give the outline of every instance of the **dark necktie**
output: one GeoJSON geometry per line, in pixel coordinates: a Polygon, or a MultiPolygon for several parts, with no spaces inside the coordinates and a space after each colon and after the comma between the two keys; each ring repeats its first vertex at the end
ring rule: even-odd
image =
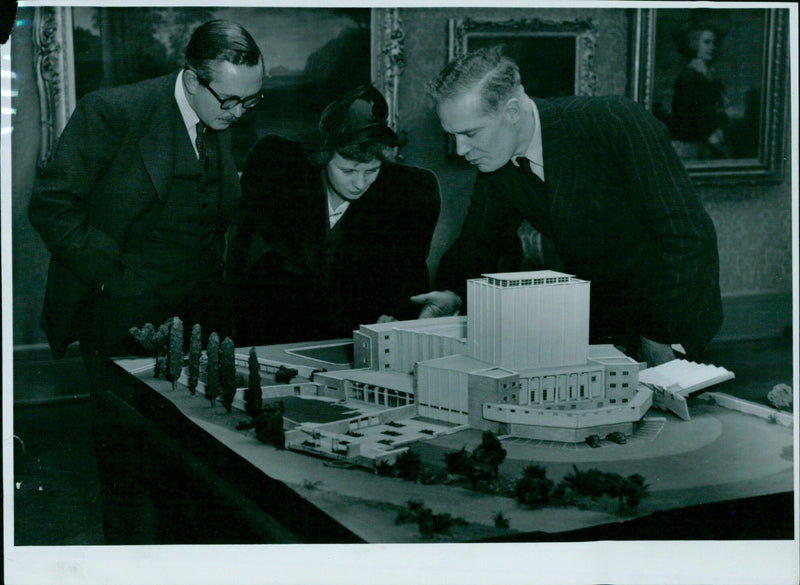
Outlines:
{"type": "Polygon", "coordinates": [[[518,165],[524,176],[536,186],[543,186],[544,182],[537,174],[533,172],[532,167],[532,162],[525,157],[520,156],[516,160],[518,165]]]}
{"type": "Polygon", "coordinates": [[[201,120],[196,125],[197,134],[195,143],[197,148],[201,171],[201,178],[203,179],[207,176],[209,168],[209,162],[208,151],[206,147],[206,135],[205,137],[206,127],[201,120]]]}
{"type": "Polygon", "coordinates": [[[520,172],[524,178],[524,180],[531,188],[527,193],[533,196],[533,207],[537,209],[535,220],[528,218],[529,220],[539,232],[546,235],[550,235],[552,231],[547,190],[545,182],[533,171],[530,160],[521,156],[516,159],[520,172]]]}

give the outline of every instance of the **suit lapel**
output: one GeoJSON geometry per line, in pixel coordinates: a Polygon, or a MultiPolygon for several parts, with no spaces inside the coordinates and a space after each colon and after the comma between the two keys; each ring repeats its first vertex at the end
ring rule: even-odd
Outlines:
{"type": "Polygon", "coordinates": [[[174,98],[174,85],[177,74],[169,76],[169,82],[165,84],[164,96],[155,104],[151,115],[146,124],[148,129],[139,140],[140,155],[159,198],[163,202],[169,187],[175,165],[174,148],[175,126],[173,110],[178,108],[174,98]]]}
{"type": "MultiPolygon", "coordinates": [[[[590,196],[591,189],[596,185],[587,185],[585,158],[580,153],[583,146],[570,133],[565,123],[560,108],[551,100],[537,100],[542,128],[542,140],[546,183],[548,187],[550,215],[555,225],[563,227],[570,224],[564,219],[571,217],[578,198],[584,198],[590,196]]],[[[561,103],[571,98],[559,98],[561,103]]]]}
{"type": "MultiPolygon", "coordinates": [[[[563,190],[575,170],[571,154],[574,147],[570,140],[557,109],[550,101],[537,99],[536,104],[539,110],[542,133],[543,160],[546,183],[548,187],[548,193],[555,194],[563,190]]],[[[551,198],[551,202],[556,198],[551,198]]]]}

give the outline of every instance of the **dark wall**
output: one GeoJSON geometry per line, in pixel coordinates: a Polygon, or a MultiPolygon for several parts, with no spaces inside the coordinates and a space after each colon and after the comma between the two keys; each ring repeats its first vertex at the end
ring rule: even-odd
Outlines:
{"type": "MultiPolygon", "coordinates": [[[[421,88],[447,61],[447,19],[469,17],[477,19],[538,18],[549,21],[564,21],[590,17],[599,32],[594,62],[598,78],[598,94],[626,94],[628,84],[628,45],[631,28],[630,12],[622,9],[524,9],[402,8],[399,12],[405,26],[405,54],[407,63],[399,88],[399,129],[407,134],[408,142],[403,151],[406,162],[430,168],[437,173],[442,187],[443,213],[432,244],[430,263],[433,267],[458,231],[474,175],[474,170],[445,159],[445,140],[432,107],[421,88]]],[[[701,196],[717,228],[721,265],[721,285],[726,302],[726,328],[745,321],[749,315],[767,332],[791,323],[791,226],[792,202],[790,168],[787,156],[786,177],[780,184],[727,186],[701,189],[701,196]]],[[[40,123],[37,89],[33,66],[31,27],[33,8],[19,8],[18,20],[23,23],[12,32],[11,46],[16,90],[14,128],[12,144],[13,168],[12,187],[14,344],[18,346],[45,342],[38,323],[46,278],[48,253],[38,236],[29,225],[26,214],[38,156],[40,123]]]]}

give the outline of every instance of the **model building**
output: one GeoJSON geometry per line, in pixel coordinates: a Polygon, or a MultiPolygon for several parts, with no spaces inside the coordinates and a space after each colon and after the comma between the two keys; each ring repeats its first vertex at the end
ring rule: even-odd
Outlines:
{"type": "Polygon", "coordinates": [[[566,274],[550,271],[486,274],[467,283],[468,315],[463,316],[363,325],[354,334],[354,366],[358,369],[318,373],[316,378],[327,395],[389,407],[413,406],[414,416],[509,435],[557,441],[579,442],[594,434],[605,435],[614,431],[630,434],[652,404],[652,390],[637,383],[641,364],[609,345],[589,345],[589,283],[566,274]]]}

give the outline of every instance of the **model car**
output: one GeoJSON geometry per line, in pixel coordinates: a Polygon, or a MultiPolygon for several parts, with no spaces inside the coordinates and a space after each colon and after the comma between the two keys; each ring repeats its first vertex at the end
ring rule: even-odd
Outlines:
{"type": "Polygon", "coordinates": [[[585,440],[586,444],[593,448],[601,447],[600,446],[600,444],[601,440],[599,436],[595,434],[587,436],[585,440]]]}
{"type": "Polygon", "coordinates": [[[616,431],[609,433],[606,437],[606,439],[615,443],[619,444],[623,444],[627,443],[627,439],[625,435],[621,432],[616,431]]]}

